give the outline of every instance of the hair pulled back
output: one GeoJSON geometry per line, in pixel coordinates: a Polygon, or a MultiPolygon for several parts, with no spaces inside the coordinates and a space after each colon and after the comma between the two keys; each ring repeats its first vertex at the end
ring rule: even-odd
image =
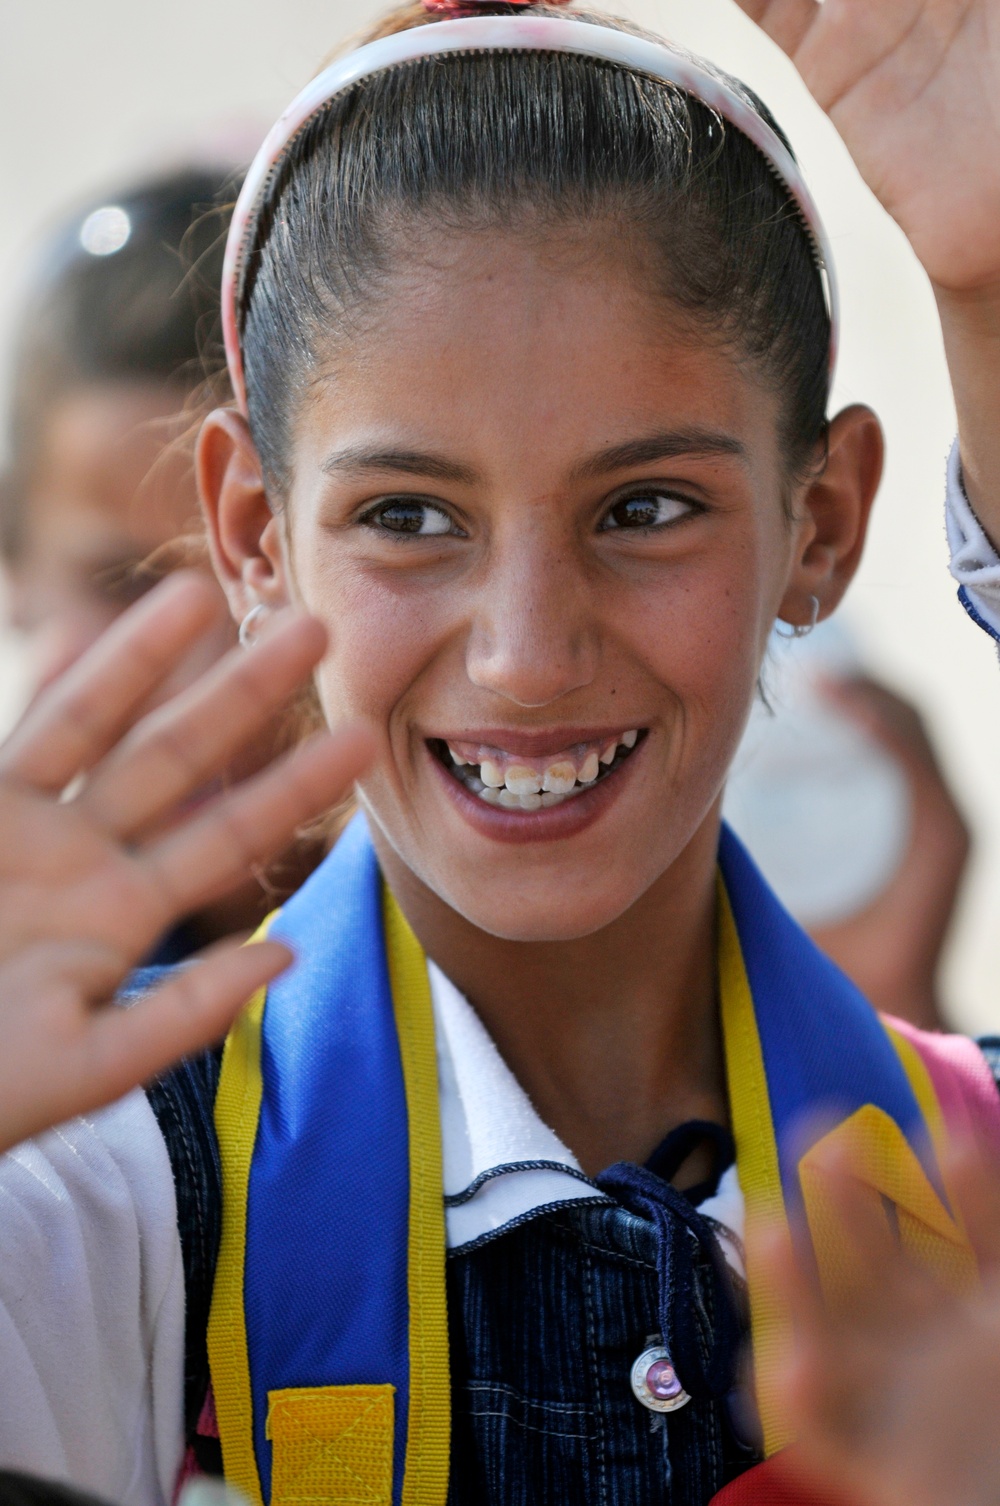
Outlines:
{"type": "MultiPolygon", "coordinates": [[[[822,435],[828,398],[830,325],[812,247],[795,206],[756,146],[707,107],[673,86],[601,60],[569,53],[514,51],[418,59],[367,77],[330,101],[292,141],[271,182],[247,259],[240,319],[250,425],[274,502],[280,501],[290,482],[290,431],[298,402],[322,361],[325,343],[348,336],[351,315],[376,293],[422,224],[479,230],[571,232],[610,220],[632,243],[644,238],[657,294],[707,337],[719,339],[758,370],[782,399],[782,446],[792,474],[804,468],[822,435]]],[[[367,41],[432,19],[419,6],[406,5],[369,34],[367,41]]],[[[767,108],[743,85],[719,73],[776,130],[767,108]]],[[[627,24],[574,12],[574,17],[631,31],[627,24]]]]}

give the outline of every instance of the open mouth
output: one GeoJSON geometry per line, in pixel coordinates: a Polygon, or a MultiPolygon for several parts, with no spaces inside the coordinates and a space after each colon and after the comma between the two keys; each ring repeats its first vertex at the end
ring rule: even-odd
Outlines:
{"type": "Polygon", "coordinates": [[[468,791],[490,806],[531,812],[572,801],[615,773],[646,736],[646,729],[629,729],[598,742],[579,743],[550,756],[528,758],[481,744],[431,739],[428,744],[435,757],[468,791]]]}

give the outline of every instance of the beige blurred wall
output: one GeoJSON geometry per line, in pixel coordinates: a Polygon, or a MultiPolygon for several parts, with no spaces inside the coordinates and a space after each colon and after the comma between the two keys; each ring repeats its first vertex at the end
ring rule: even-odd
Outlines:
{"type": "MultiPolygon", "coordinates": [[[[864,189],[840,144],[785,62],[727,0],[631,0],[627,12],[739,73],[767,99],[794,140],[832,235],[843,289],[845,336],[838,386],[839,400],[870,402],[884,419],[889,441],[888,467],[864,565],[845,610],[865,636],[875,666],[923,703],[977,832],[978,855],[949,960],[948,989],[959,1022],[971,1029],[1000,1028],[1000,668],[989,642],[966,622],[947,574],[941,502],[945,459],[953,431],[953,415],[929,289],[902,238],[864,189]]],[[[164,5],[140,0],[1,0],[0,34],[0,357],[6,344],[19,281],[36,237],[63,206],[153,161],[170,162],[196,143],[262,130],[330,48],[382,7],[333,0],[180,0],[164,5]]],[[[16,649],[6,639],[0,646],[0,716],[16,702],[21,681],[16,649]]]]}

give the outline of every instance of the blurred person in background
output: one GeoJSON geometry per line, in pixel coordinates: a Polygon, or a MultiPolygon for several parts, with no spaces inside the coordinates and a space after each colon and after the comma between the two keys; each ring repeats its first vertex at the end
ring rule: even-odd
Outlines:
{"type": "MultiPolygon", "coordinates": [[[[233,193],[234,173],[188,166],[106,195],[81,209],[50,239],[21,314],[11,375],[6,471],[0,480],[0,545],[12,622],[28,639],[38,692],[75,661],[136,598],[176,565],[194,563],[214,582],[199,546],[200,520],[189,446],[183,441],[192,424],[192,399],[205,382],[218,337],[218,292],[228,211],[220,207],[233,193]]],[[[305,839],[267,873],[182,923],[166,938],[152,960],[167,963],[222,935],[255,926],[280,898],[299,885],[314,864],[315,846],[305,839]]],[[[176,668],[165,695],[190,682],[235,643],[235,629],[221,612],[216,626],[176,668]]],[[[239,778],[260,766],[278,747],[274,728],[241,755],[226,777],[239,778]]]]}
{"type": "Polygon", "coordinates": [[[971,848],[970,831],[916,704],[870,674],[863,643],[838,617],[799,639],[773,634],[762,682],[726,791],[725,814],[790,912],[878,1009],[927,1029],[942,1029],[950,1013],[941,995],[941,964],[971,848]]]}
{"type": "Polygon", "coordinates": [[[201,342],[211,339],[215,329],[225,216],[215,207],[227,189],[224,175],[190,167],[93,201],[65,223],[42,251],[41,263],[20,316],[11,369],[6,471],[1,492],[0,535],[13,623],[30,636],[41,684],[74,660],[155,577],[145,562],[158,548],[192,531],[199,513],[188,455],[175,442],[191,422],[188,406],[192,391],[204,378],[201,342]]]}

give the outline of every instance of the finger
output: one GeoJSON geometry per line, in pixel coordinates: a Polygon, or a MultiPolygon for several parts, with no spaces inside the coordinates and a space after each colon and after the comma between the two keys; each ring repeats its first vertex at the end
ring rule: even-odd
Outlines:
{"type": "Polygon", "coordinates": [[[286,846],[300,826],[333,808],[349,791],[354,781],[372,760],[375,743],[369,728],[355,723],[332,734],[325,732],[312,736],[264,772],[213,802],[202,814],[146,849],[140,859],[173,916],[188,913],[227,891],[286,846]]]}
{"type": "Polygon", "coordinates": [[[824,1220],[837,1230],[842,1254],[836,1265],[825,1271],[825,1297],[839,1315],[848,1312],[852,1323],[861,1330],[874,1333],[899,1324],[924,1294],[924,1284],[905,1254],[882,1199],[875,1194],[857,1166],[851,1150],[842,1143],[833,1142],[816,1147],[802,1175],[821,1178],[824,1220]]]}
{"type": "Polygon", "coordinates": [[[779,1292],[792,1318],[791,1327],[771,1357],[769,1378],[773,1401],[795,1436],[807,1431],[828,1411],[830,1382],[849,1372],[853,1356],[850,1338],[832,1319],[825,1308],[817,1281],[797,1253],[789,1232],[776,1224],[748,1228],[748,1259],[761,1289],[779,1292]]]}
{"type": "Polygon", "coordinates": [[[983,1271],[1000,1269],[1000,1168],[971,1137],[953,1137],[943,1157],[942,1172],[948,1189],[958,1206],[970,1241],[983,1271]]]}
{"type": "Polygon", "coordinates": [[[62,791],[78,773],[97,762],[130,725],[145,700],[221,611],[218,592],[208,579],[193,572],[179,572],[163,582],[115,622],[91,649],[65,674],[40,696],[0,750],[0,774],[48,792],[62,791]]]}
{"type": "Polygon", "coordinates": [[[116,1006],[102,1008],[94,1017],[81,1070],[81,1099],[90,1099],[71,1111],[77,1113],[110,1101],[165,1070],[176,1061],[213,1045],[226,1033],[238,1013],[259,989],[283,972],[294,958],[289,949],[280,943],[266,941],[244,945],[229,941],[202,954],[194,965],[177,970],[165,984],[127,1009],[116,1006]]]}
{"type": "Polygon", "coordinates": [[[931,776],[938,785],[945,783],[938,758],[924,722],[918,711],[902,698],[876,682],[862,678],[849,680],[825,679],[818,684],[825,695],[839,706],[872,738],[908,770],[917,775],[931,776]]]}
{"type": "Polygon", "coordinates": [[[832,1315],[824,1305],[817,1284],[798,1257],[788,1232],[773,1226],[758,1231],[747,1244],[768,1287],[781,1292],[791,1311],[793,1336],[776,1359],[773,1379],[776,1403],[797,1443],[787,1455],[789,1497],[856,1506],[875,1506],[875,1499],[867,1489],[863,1469],[853,1468],[868,1398],[865,1387],[879,1384],[873,1373],[870,1335],[860,1331],[852,1316],[832,1315]]]}
{"type": "Polygon", "coordinates": [[[817,1282],[806,1270],[804,1263],[797,1253],[791,1234],[778,1223],[750,1225],[747,1236],[748,1256],[753,1261],[763,1283],[774,1292],[781,1292],[791,1311],[796,1329],[801,1332],[810,1332],[826,1325],[826,1314],[817,1282]]]}
{"type": "Polygon", "coordinates": [[[244,947],[230,941],[206,953],[194,966],[179,971],[161,988],[130,1009],[107,1002],[127,971],[128,961],[118,949],[97,943],[51,943],[27,949],[3,970],[2,1006],[5,1047],[0,1070],[0,1152],[52,1125],[104,1106],[182,1057],[209,1046],[221,1037],[244,1002],[288,965],[292,955],[284,945],[268,942],[244,947]]]}
{"type": "Polygon", "coordinates": [[[248,653],[236,648],[196,684],[142,721],[98,766],[79,798],[80,805],[107,831],[119,837],[130,836],[174,809],[182,799],[204,788],[261,729],[304,681],[323,655],[328,637],[320,622],[298,613],[290,613],[248,653]]]}
{"type": "Polygon", "coordinates": [[[740,7],[776,44],[791,57],[795,55],[809,30],[819,14],[821,7],[817,0],[736,0],[740,7]]]}

